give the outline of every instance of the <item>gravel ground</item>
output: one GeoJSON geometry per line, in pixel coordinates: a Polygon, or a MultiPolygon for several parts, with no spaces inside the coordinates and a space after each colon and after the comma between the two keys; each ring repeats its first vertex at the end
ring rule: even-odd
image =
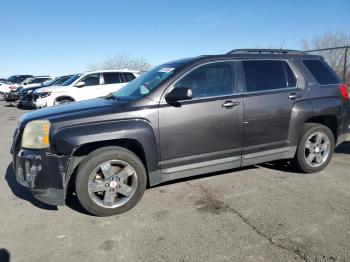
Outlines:
{"type": "Polygon", "coordinates": [[[6,106],[5,102],[0,102],[0,175],[0,208],[0,261],[4,261],[8,253],[11,261],[184,261],[350,261],[350,142],[345,143],[339,147],[329,167],[321,173],[307,175],[288,172],[288,168],[271,164],[267,164],[202,176],[174,182],[148,189],[140,203],[132,210],[120,216],[101,218],[88,215],[84,212],[75,199],[70,199],[66,206],[57,208],[42,204],[34,199],[29,192],[16,183],[11,165],[11,156],[9,152],[12,134],[19,116],[26,111],[6,106]]]}

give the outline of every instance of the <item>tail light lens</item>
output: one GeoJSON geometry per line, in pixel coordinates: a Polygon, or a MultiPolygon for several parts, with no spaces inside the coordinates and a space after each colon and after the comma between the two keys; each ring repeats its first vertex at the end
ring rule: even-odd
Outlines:
{"type": "Polygon", "coordinates": [[[16,86],[9,86],[9,88],[11,91],[16,90],[16,86]]]}
{"type": "Polygon", "coordinates": [[[340,84],[339,89],[340,87],[340,92],[343,99],[349,99],[349,95],[347,86],[344,84],[340,84]]]}

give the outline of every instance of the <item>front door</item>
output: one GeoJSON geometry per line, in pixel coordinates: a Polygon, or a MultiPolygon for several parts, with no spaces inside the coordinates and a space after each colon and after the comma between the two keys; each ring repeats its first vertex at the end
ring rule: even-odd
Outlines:
{"type": "Polygon", "coordinates": [[[164,181],[209,172],[238,167],[241,163],[242,131],[243,99],[237,91],[235,87],[234,66],[232,62],[216,62],[200,66],[185,75],[172,87],[168,91],[174,88],[184,87],[192,89],[193,99],[186,101],[180,101],[176,105],[165,102],[161,103],[159,111],[159,128],[161,159],[161,165],[164,181]]]}
{"type": "Polygon", "coordinates": [[[94,73],[86,76],[79,81],[80,82],[84,82],[84,86],[82,87],[74,87],[75,89],[76,94],[74,97],[79,101],[97,98],[98,97],[103,96],[103,91],[102,93],[100,82],[101,84],[100,77],[100,73],[94,73]]]}

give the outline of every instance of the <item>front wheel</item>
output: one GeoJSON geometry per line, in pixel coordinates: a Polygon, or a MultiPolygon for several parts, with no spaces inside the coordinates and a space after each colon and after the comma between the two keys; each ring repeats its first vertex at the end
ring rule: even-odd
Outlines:
{"type": "Polygon", "coordinates": [[[334,136],[330,129],[324,125],[312,123],[308,123],[304,125],[303,130],[302,136],[299,143],[294,161],[294,166],[299,170],[306,173],[311,173],[318,172],[324,169],[329,163],[332,157],[334,150],[335,145],[334,136]]]}
{"type": "Polygon", "coordinates": [[[146,171],[142,162],[137,156],[127,149],[119,147],[106,147],[94,151],[87,156],[78,167],[76,181],[75,185],[76,189],[76,193],[80,203],[89,212],[98,216],[108,216],[120,214],[127,211],[136,205],[141,199],[146,188],[146,184],[147,180],[146,171]]]}

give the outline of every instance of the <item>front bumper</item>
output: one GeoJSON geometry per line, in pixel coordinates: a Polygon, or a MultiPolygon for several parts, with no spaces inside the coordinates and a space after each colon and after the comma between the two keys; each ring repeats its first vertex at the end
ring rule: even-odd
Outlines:
{"type": "Polygon", "coordinates": [[[15,91],[10,91],[12,92],[7,93],[5,98],[7,102],[14,102],[18,100],[19,100],[19,92],[15,91]]]}
{"type": "Polygon", "coordinates": [[[51,153],[47,150],[37,150],[21,149],[18,153],[13,155],[13,165],[15,172],[17,181],[22,185],[30,189],[34,197],[40,201],[50,205],[65,205],[65,185],[66,169],[69,159],[67,156],[58,156],[51,153]]]}
{"type": "Polygon", "coordinates": [[[47,98],[37,98],[34,102],[35,107],[38,108],[42,108],[47,106],[47,98]]]}

